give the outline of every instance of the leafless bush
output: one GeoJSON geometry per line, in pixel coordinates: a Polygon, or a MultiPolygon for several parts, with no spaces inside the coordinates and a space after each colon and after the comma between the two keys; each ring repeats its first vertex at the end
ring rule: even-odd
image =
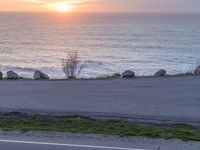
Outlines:
{"type": "Polygon", "coordinates": [[[63,60],[63,70],[67,78],[77,78],[81,72],[84,67],[84,64],[80,64],[81,62],[79,58],[78,52],[73,52],[75,53],[68,54],[68,57],[67,58],[63,60]]]}

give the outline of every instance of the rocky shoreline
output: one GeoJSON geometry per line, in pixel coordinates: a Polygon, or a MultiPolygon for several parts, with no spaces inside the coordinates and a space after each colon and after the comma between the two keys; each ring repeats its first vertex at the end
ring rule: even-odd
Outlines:
{"type": "MultiPolygon", "coordinates": [[[[168,72],[164,69],[161,69],[157,71],[154,75],[150,76],[136,76],[136,74],[135,72],[131,70],[127,70],[125,71],[121,74],[119,73],[115,73],[112,75],[104,77],[90,78],[88,80],[91,79],[107,79],[124,78],[141,78],[158,77],[170,77],[187,76],[196,76],[200,75],[200,66],[198,66],[195,70],[194,72],[189,72],[180,74],[176,74],[172,75],[166,73],[168,72]]],[[[37,70],[34,73],[32,78],[25,78],[21,77],[15,72],[11,70],[11,71],[6,72],[6,77],[0,70],[0,80],[16,80],[23,79],[40,80],[53,80],[47,74],[41,71],[37,70]]],[[[88,79],[84,78],[76,78],[78,79],[82,79],[86,80],[88,79]]],[[[60,80],[58,79],[53,79],[56,80],[60,80]]],[[[67,78],[70,79],[72,78],[67,78]]]]}

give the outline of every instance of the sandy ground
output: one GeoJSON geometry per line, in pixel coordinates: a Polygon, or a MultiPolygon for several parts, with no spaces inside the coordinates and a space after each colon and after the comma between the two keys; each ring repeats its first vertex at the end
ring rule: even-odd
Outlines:
{"type": "Polygon", "coordinates": [[[166,78],[151,78],[129,79],[103,80],[88,80],[66,81],[62,80],[46,81],[33,81],[29,80],[25,81],[0,81],[0,111],[24,111],[32,113],[46,113],[55,114],[76,115],[93,117],[114,118],[124,118],[135,121],[153,123],[186,123],[200,126],[200,77],[170,77],[166,78]]]}

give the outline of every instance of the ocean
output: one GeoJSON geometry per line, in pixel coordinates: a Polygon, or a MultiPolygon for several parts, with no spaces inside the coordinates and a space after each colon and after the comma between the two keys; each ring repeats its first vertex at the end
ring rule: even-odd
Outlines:
{"type": "Polygon", "coordinates": [[[24,77],[32,77],[34,70],[40,70],[50,75],[51,78],[64,78],[64,74],[62,70],[62,60],[66,58],[68,54],[77,51],[82,62],[85,66],[80,76],[85,78],[106,76],[117,72],[121,73],[128,69],[135,71],[137,75],[152,75],[158,70],[162,68],[167,70],[168,74],[175,74],[193,71],[200,62],[200,14],[165,14],[125,13],[38,13],[0,13],[0,70],[5,72],[12,69],[24,77]]]}

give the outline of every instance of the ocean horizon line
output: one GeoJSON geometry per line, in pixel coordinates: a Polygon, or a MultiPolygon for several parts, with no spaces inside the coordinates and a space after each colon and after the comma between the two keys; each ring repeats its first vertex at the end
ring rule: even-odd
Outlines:
{"type": "Polygon", "coordinates": [[[64,12],[50,11],[0,11],[0,13],[49,13],[64,14],[77,14],[81,13],[86,14],[94,13],[99,14],[161,14],[166,15],[164,14],[168,15],[173,14],[171,15],[177,14],[181,14],[179,15],[184,14],[182,15],[186,14],[190,14],[192,15],[196,14],[200,14],[200,12],[138,12],[126,11],[128,12],[124,11],[118,11],[120,12],[116,11],[112,12],[113,11],[108,12],[110,11],[87,11],[89,12],[85,11],[74,11],[63,13],[64,12]]]}

